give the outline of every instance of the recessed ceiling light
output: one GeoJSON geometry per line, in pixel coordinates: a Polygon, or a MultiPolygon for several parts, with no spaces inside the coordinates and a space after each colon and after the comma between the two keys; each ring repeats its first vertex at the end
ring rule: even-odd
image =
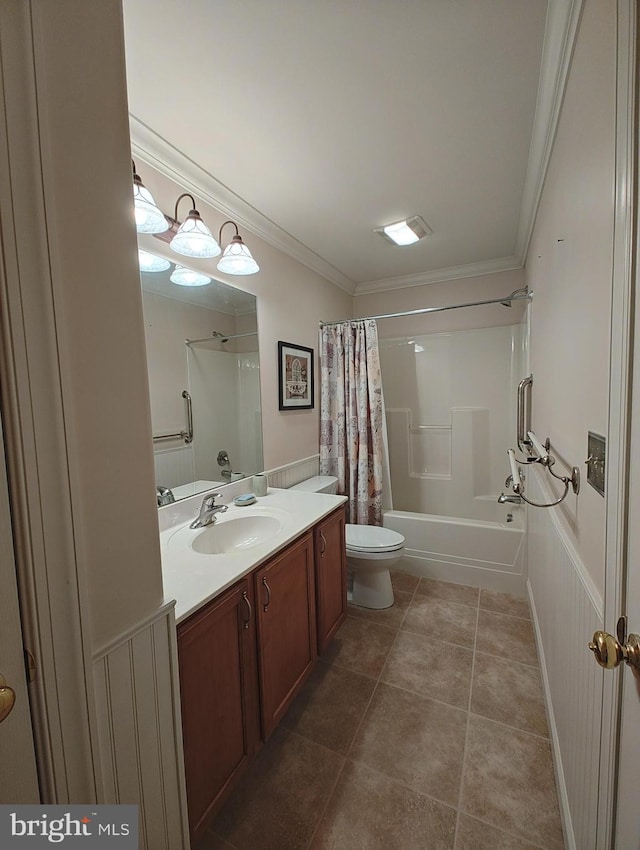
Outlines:
{"type": "Polygon", "coordinates": [[[375,229],[375,232],[378,233],[393,244],[403,246],[412,244],[431,234],[431,230],[421,217],[414,216],[408,219],[392,223],[375,229]]]}

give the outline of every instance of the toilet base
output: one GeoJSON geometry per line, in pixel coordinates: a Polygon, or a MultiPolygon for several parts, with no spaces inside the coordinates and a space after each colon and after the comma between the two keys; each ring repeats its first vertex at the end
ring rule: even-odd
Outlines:
{"type": "Polygon", "coordinates": [[[348,599],[351,603],[360,607],[372,609],[385,609],[394,605],[394,597],[389,570],[385,569],[373,571],[369,569],[350,570],[349,583],[351,590],[348,594],[348,599]]]}

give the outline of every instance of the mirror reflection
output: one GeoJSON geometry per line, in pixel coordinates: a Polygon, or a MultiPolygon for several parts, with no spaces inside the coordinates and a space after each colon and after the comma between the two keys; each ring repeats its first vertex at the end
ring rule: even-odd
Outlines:
{"type": "Polygon", "coordinates": [[[141,271],[141,275],[158,504],[165,504],[255,473],[263,469],[256,300],[254,296],[214,279],[205,286],[179,286],[170,280],[173,267],[159,272],[141,271]]]}

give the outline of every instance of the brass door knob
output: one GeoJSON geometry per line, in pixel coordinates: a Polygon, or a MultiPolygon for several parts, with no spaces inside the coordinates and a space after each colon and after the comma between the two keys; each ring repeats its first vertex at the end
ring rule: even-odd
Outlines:
{"type": "Polygon", "coordinates": [[[612,669],[616,667],[623,661],[629,665],[640,670],[640,636],[631,633],[626,641],[622,643],[609,633],[602,631],[596,631],[593,636],[593,640],[589,644],[589,648],[593,653],[599,665],[606,669],[612,669]]]}
{"type": "Polygon", "coordinates": [[[0,675],[0,723],[10,714],[14,706],[16,697],[13,689],[7,685],[4,676],[0,675]]]}

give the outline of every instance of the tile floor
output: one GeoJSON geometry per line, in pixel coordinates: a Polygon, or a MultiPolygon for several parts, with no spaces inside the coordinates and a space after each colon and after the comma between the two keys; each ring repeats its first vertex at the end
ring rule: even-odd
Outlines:
{"type": "Polygon", "coordinates": [[[349,616],[291,708],[201,842],[196,850],[460,850],[560,850],[564,848],[538,662],[527,603],[507,595],[394,573],[395,607],[377,612],[350,606],[349,616]]]}

